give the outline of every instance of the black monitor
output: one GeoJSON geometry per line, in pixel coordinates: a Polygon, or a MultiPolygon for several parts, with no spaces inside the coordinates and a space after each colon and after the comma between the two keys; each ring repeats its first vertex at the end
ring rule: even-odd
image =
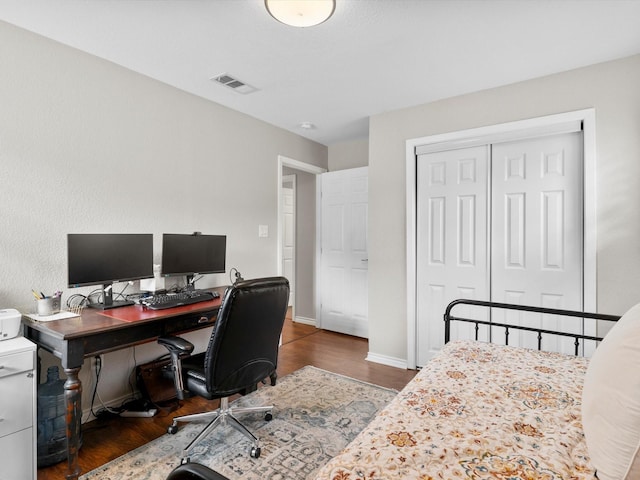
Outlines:
{"type": "Polygon", "coordinates": [[[187,279],[187,286],[192,286],[194,275],[201,274],[225,273],[226,263],[226,235],[204,235],[199,233],[189,234],[168,234],[163,234],[162,249],[161,274],[167,276],[185,275],[187,279]]]}
{"type": "Polygon", "coordinates": [[[117,282],[135,280],[153,277],[153,234],[67,234],[68,262],[68,284],[69,288],[93,285],[103,285],[103,294],[102,303],[88,304],[93,307],[105,309],[134,304],[129,301],[113,301],[112,283],[117,282]]]}

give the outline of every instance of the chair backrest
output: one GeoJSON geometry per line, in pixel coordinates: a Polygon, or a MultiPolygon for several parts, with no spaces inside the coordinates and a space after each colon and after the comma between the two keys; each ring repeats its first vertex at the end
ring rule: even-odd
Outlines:
{"type": "Polygon", "coordinates": [[[230,395],[251,387],[276,372],[279,342],[288,306],[289,292],[289,281],[283,277],[271,277],[238,282],[227,289],[223,298],[205,357],[205,373],[208,392],[230,395]]]}

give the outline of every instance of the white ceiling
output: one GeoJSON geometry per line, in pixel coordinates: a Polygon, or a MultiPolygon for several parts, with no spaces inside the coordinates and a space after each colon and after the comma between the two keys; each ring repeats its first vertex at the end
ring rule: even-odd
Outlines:
{"type": "Polygon", "coordinates": [[[267,14],[262,0],[0,0],[0,19],[106,59],[130,69],[296,133],[326,145],[368,136],[368,119],[371,115],[640,53],[640,0],[338,0],[334,17],[319,26],[300,29],[280,24],[267,14]],[[259,90],[245,96],[210,81],[211,77],[225,72],[259,90]],[[307,131],[298,127],[301,122],[312,122],[317,128],[307,131]]]}

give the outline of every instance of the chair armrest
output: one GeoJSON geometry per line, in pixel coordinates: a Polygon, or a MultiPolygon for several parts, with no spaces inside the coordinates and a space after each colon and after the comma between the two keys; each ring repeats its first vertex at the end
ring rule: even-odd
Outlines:
{"type": "Polygon", "coordinates": [[[164,337],[159,337],[157,341],[158,343],[168,349],[170,353],[177,353],[180,357],[188,355],[192,353],[194,349],[194,345],[190,342],[180,337],[172,336],[166,336],[164,337]]]}

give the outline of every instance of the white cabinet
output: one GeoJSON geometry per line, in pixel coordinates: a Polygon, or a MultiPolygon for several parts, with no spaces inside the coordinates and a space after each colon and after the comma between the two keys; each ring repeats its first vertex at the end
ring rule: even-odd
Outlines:
{"type": "Polygon", "coordinates": [[[36,466],[37,409],[36,345],[24,338],[20,337],[0,342],[0,466],[0,480],[37,480],[36,466]]]}

